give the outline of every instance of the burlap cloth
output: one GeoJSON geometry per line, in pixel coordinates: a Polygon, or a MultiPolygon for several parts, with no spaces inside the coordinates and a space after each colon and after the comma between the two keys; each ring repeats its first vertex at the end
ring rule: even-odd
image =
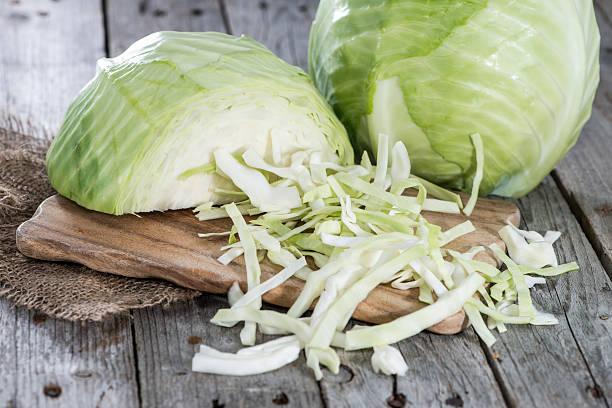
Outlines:
{"type": "Polygon", "coordinates": [[[43,134],[39,137],[27,136],[28,131],[14,121],[6,120],[0,123],[0,294],[19,306],[35,309],[52,316],[70,320],[101,320],[111,315],[125,313],[132,309],[190,299],[200,294],[196,291],[179,287],[169,282],[149,279],[137,279],[97,272],[80,265],[65,263],[40,261],[25,257],[16,249],[15,232],[19,224],[30,218],[40,203],[54,192],[48,181],[45,169],[45,154],[49,144],[49,137],[43,134]]]}

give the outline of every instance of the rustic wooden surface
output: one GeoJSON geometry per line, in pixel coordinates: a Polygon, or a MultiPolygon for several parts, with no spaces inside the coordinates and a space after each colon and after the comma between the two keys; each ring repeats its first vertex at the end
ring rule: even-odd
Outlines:
{"type": "MultiPolygon", "coordinates": [[[[224,252],[220,249],[227,244],[227,237],[203,239],[197,237],[198,232],[228,232],[232,225],[229,219],[198,221],[191,210],[156,212],[136,216],[131,215],[115,216],[88,210],[61,196],[55,195],[42,202],[32,218],[21,225],[17,231],[17,246],[24,255],[45,260],[78,262],[96,270],[135,277],[165,279],[186,287],[210,293],[226,294],[233,282],[239,282],[243,290],[247,290],[244,260],[241,256],[225,267],[215,259],[224,252]]],[[[447,247],[462,253],[477,245],[486,246],[496,243],[503,248],[504,244],[496,233],[509,222],[519,226],[519,209],[507,200],[479,199],[470,219],[476,230],[453,241],[447,247]]],[[[417,310],[425,305],[418,301],[418,288],[403,292],[386,285],[375,289],[356,309],[354,318],[373,323],[385,323],[417,310]]],[[[291,278],[282,285],[266,293],[262,300],[275,305],[289,307],[294,303],[303,286],[303,282],[297,278],[291,278]]],[[[456,334],[467,326],[464,312],[460,312],[429,328],[433,332],[441,334],[456,334]]],[[[439,226],[445,231],[467,220],[466,215],[425,212],[423,214],[429,222],[439,226]]],[[[282,268],[265,261],[262,268],[262,279],[267,280],[282,268]]],[[[487,252],[482,252],[479,259],[496,265],[496,260],[487,252]]]]}
{"type": "MultiPolygon", "coordinates": [[[[163,407],[182,406],[207,407],[216,405],[231,407],[247,406],[260,407],[273,407],[280,404],[273,402],[287,399],[291,406],[318,407],[322,405],[318,387],[306,364],[303,356],[280,372],[266,373],[258,376],[242,377],[221,376],[190,372],[191,360],[200,343],[213,344],[221,350],[235,352],[241,347],[239,337],[240,325],[230,329],[203,323],[210,320],[217,309],[228,306],[223,296],[203,296],[196,300],[181,304],[169,309],[157,308],[135,312],[135,330],[143,406],[158,406],[163,407]]],[[[259,333],[258,341],[265,340],[259,333]]]]}
{"type": "Polygon", "coordinates": [[[601,82],[593,108],[592,117],[583,130],[580,141],[558,165],[552,175],[560,187],[573,213],[577,218],[608,273],[612,278],[612,226],[612,145],[611,141],[612,129],[612,1],[596,0],[595,4],[602,40],[600,60],[601,66],[601,82]]]}
{"type": "MultiPolygon", "coordinates": [[[[423,333],[398,345],[409,366],[408,377],[395,379],[373,374],[369,366],[370,351],[344,353],[341,374],[315,383],[300,361],[274,374],[249,378],[219,377],[188,372],[196,338],[229,351],[236,348],[236,336],[229,336],[206,320],[224,301],[222,297],[203,297],[189,303],[134,312],[131,319],[117,318],[103,324],[80,325],[59,321],[17,308],[0,298],[0,407],[65,406],[261,406],[466,407],[521,406],[555,407],[578,406],[609,406],[612,401],[612,316],[611,247],[612,203],[610,167],[612,120],[612,5],[609,0],[594,0],[602,38],[602,78],[593,114],[576,146],[542,185],[518,202],[527,227],[541,230],[555,228],[565,232],[557,246],[562,261],[577,260],[582,270],[550,280],[547,285],[534,289],[534,298],[541,309],[555,313],[561,324],[553,327],[510,326],[490,350],[481,344],[471,329],[452,337],[423,333]],[[61,395],[52,398],[54,388],[43,388],[56,384],[61,388],[61,395]]],[[[123,50],[131,41],[158,29],[217,30],[249,34],[289,61],[305,67],[308,25],[316,7],[316,0],[201,0],[154,1],[94,0],[4,0],[0,2],[0,112],[8,111],[36,126],[56,132],[68,102],[94,71],[93,61],[108,50],[112,56],[123,50]]]]}

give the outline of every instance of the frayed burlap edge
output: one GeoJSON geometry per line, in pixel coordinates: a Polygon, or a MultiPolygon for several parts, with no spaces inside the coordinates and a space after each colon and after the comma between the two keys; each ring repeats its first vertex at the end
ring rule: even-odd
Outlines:
{"type": "Polygon", "coordinates": [[[168,305],[174,302],[192,299],[201,293],[196,291],[180,287],[165,281],[149,279],[137,279],[97,272],[83,266],[69,263],[39,261],[23,256],[17,249],[15,241],[15,231],[20,224],[30,218],[40,203],[54,192],[48,181],[45,170],[45,156],[50,140],[48,132],[37,130],[30,124],[23,124],[11,117],[5,117],[0,120],[0,295],[19,306],[37,310],[54,317],[75,321],[86,320],[98,321],[117,314],[126,314],[132,309],[161,305],[168,305]]]}

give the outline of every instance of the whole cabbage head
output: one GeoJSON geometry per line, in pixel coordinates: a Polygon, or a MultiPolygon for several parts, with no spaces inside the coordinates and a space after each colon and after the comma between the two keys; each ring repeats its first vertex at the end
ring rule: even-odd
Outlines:
{"type": "Polygon", "coordinates": [[[218,191],[234,187],[227,179],[206,170],[214,160],[213,155],[217,148],[238,155],[251,148],[269,162],[288,167],[293,153],[306,150],[316,150],[340,162],[353,163],[353,152],[345,129],[304,71],[283,61],[262,45],[247,37],[236,37],[219,33],[158,32],[139,40],[118,57],[98,60],[96,76],[82,89],[69,108],[63,123],[47,154],[47,171],[52,185],[61,194],[90,209],[113,214],[118,214],[193,207],[207,201],[228,201],[218,191]]]}
{"type": "Polygon", "coordinates": [[[309,55],[310,71],[318,87],[331,104],[347,128],[358,153],[362,150],[376,152],[378,134],[388,134],[390,145],[402,140],[409,151],[414,173],[432,181],[455,189],[470,190],[476,164],[470,135],[481,134],[485,151],[485,163],[481,194],[493,193],[516,197],[526,194],[542,180],[575,142],[590,113],[599,77],[599,33],[591,0],[321,0],[311,32],[309,55]]]}

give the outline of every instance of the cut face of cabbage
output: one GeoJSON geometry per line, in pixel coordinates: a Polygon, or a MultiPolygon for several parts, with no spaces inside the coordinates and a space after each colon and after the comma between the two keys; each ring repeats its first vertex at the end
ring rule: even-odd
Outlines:
{"type": "Polygon", "coordinates": [[[207,201],[228,202],[232,198],[214,193],[215,189],[232,189],[232,184],[217,174],[208,172],[205,165],[213,161],[213,152],[220,148],[232,154],[240,154],[251,148],[269,162],[276,158],[280,165],[289,165],[293,152],[313,149],[321,152],[324,160],[352,163],[353,153],[344,128],[302,70],[285,63],[259,43],[247,37],[238,38],[220,33],[196,33],[158,32],[139,40],[118,57],[99,59],[96,75],[79,94],[70,106],[64,122],[47,155],[47,169],[51,183],[59,193],[90,209],[113,214],[118,214],[193,207],[207,201]]]}
{"type": "Polygon", "coordinates": [[[412,0],[321,0],[311,32],[309,50],[309,70],[316,84],[346,126],[358,155],[364,150],[376,154],[380,134],[388,134],[390,147],[401,140],[410,154],[413,173],[436,183],[470,192],[475,171],[470,135],[480,134],[484,144],[485,167],[480,191],[482,196],[491,192],[506,196],[522,196],[536,186],[575,142],[590,112],[599,78],[599,33],[591,0],[516,0],[446,0],[434,1],[412,0]]]}

